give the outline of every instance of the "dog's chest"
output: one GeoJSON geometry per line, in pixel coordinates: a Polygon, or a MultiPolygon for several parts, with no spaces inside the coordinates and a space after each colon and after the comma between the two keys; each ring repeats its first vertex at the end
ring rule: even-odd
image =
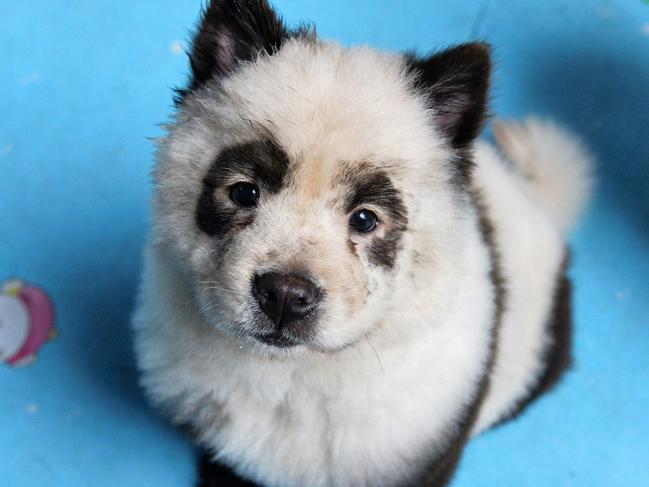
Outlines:
{"type": "Polygon", "coordinates": [[[427,338],[398,353],[386,353],[379,358],[367,350],[359,350],[356,357],[337,358],[336,362],[313,364],[305,368],[242,366],[236,374],[223,374],[217,395],[222,419],[212,444],[226,462],[234,466],[243,475],[255,478],[270,486],[368,486],[393,485],[415,471],[453,436],[458,409],[477,382],[478,368],[465,380],[443,381],[441,388],[435,376],[442,377],[448,373],[431,352],[427,338]]]}

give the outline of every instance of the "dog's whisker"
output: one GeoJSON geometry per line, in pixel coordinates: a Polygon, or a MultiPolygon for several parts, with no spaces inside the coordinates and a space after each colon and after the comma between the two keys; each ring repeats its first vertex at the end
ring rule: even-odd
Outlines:
{"type": "Polygon", "coordinates": [[[384,375],[385,371],[381,358],[373,344],[369,335],[370,334],[366,335],[365,334],[365,339],[370,348],[374,354],[379,365],[380,369],[384,375]]]}

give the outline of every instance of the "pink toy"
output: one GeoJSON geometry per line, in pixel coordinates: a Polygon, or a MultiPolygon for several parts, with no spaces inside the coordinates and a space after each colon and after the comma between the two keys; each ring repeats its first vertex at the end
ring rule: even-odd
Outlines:
{"type": "Polygon", "coordinates": [[[12,280],[5,283],[0,294],[0,362],[5,362],[14,367],[26,366],[34,362],[38,350],[48,341],[56,337],[57,333],[54,327],[54,310],[51,300],[43,290],[28,285],[18,280],[12,280]]]}

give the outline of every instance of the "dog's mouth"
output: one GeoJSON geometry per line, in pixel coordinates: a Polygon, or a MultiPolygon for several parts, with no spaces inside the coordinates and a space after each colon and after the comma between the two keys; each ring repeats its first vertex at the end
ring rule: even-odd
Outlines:
{"type": "Polygon", "coordinates": [[[259,341],[267,345],[279,348],[288,348],[296,346],[302,344],[302,342],[296,338],[289,336],[285,334],[280,331],[270,334],[255,334],[254,337],[259,341]]]}

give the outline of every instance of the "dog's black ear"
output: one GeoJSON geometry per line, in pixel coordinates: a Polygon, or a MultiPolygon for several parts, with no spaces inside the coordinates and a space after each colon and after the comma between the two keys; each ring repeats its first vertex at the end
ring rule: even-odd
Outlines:
{"type": "Polygon", "coordinates": [[[480,132],[486,115],[489,83],[491,70],[490,47],[487,43],[470,43],[457,46],[423,59],[408,57],[409,66],[415,73],[417,87],[425,92],[437,126],[449,140],[454,148],[461,149],[466,148],[480,132]]]}
{"type": "Polygon", "coordinates": [[[192,76],[189,89],[194,90],[213,78],[226,75],[240,62],[254,60],[261,51],[271,53],[279,49],[288,34],[282,21],[266,0],[211,0],[207,8],[203,10],[198,30],[194,38],[190,54],[190,59],[192,76]]]}

